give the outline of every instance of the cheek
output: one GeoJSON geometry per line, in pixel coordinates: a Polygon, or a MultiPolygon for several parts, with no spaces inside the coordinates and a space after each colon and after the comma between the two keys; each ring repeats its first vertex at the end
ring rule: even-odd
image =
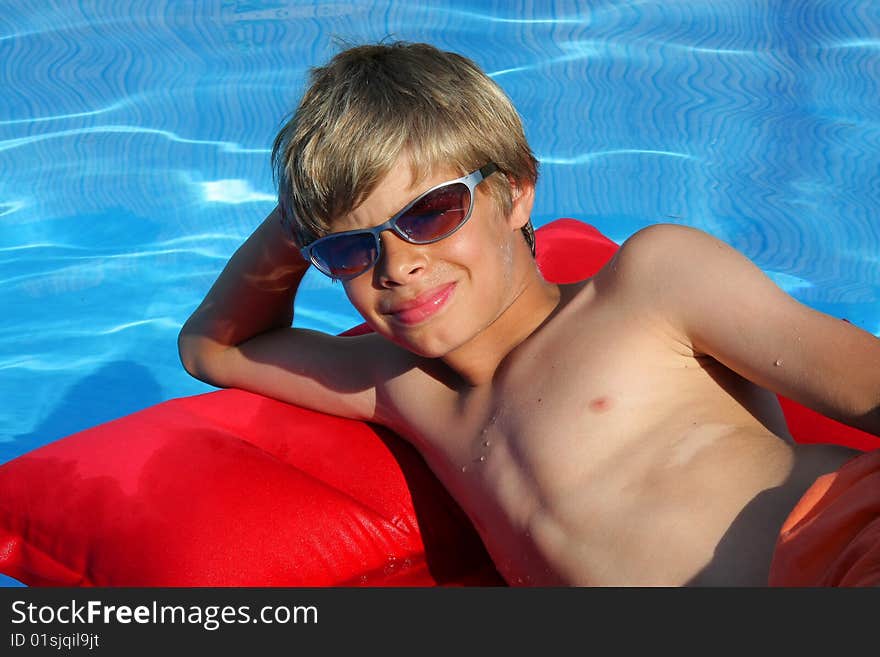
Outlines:
{"type": "Polygon", "coordinates": [[[511,247],[510,234],[502,217],[490,213],[485,215],[473,217],[460,231],[453,236],[454,240],[449,245],[450,249],[464,261],[472,264],[480,263],[497,267],[501,262],[509,268],[512,264],[513,251],[511,247]]]}
{"type": "Polygon", "coordinates": [[[476,245],[471,254],[472,260],[481,263],[485,269],[491,269],[502,282],[509,282],[514,272],[515,252],[513,239],[519,237],[505,228],[500,218],[494,217],[494,221],[489,225],[481,227],[479,239],[473,241],[476,245]]]}
{"type": "Polygon", "coordinates": [[[516,280],[514,265],[514,251],[510,242],[503,239],[486,239],[476,247],[465,247],[467,253],[462,252],[460,262],[467,262],[469,286],[468,290],[470,297],[467,303],[467,316],[462,319],[466,322],[473,321],[483,325],[494,320],[510,303],[515,294],[516,280]]]}

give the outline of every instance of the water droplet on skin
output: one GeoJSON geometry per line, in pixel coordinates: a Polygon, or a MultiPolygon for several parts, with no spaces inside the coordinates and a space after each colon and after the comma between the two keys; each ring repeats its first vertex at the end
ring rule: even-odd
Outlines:
{"type": "Polygon", "coordinates": [[[488,440],[487,440],[483,442],[483,446],[488,447],[490,445],[490,441],[488,440]]]}
{"type": "Polygon", "coordinates": [[[482,462],[484,462],[486,461],[486,457],[485,455],[481,455],[479,460],[482,462]]]}
{"type": "Polygon", "coordinates": [[[468,466],[464,465],[460,467],[462,472],[466,472],[468,466]]]}
{"type": "Polygon", "coordinates": [[[780,367],[783,365],[783,361],[781,359],[777,359],[774,364],[776,367],[780,367]]]}

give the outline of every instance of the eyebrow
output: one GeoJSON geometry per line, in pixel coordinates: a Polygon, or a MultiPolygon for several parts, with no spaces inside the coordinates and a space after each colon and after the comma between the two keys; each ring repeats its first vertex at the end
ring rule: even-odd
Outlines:
{"type": "MultiPolygon", "coordinates": [[[[373,227],[381,225],[387,222],[400,214],[417,200],[429,192],[448,183],[458,180],[462,177],[469,175],[466,173],[461,176],[446,179],[425,188],[420,192],[410,197],[408,201],[391,214],[381,215],[385,218],[376,223],[373,227]]],[[[336,233],[364,230],[365,231],[370,228],[349,228],[342,230],[332,230],[324,236],[336,233]]],[[[349,216],[364,204],[361,203],[346,214],[349,216]]],[[[420,179],[425,180],[429,176],[424,176],[420,179]]]]}

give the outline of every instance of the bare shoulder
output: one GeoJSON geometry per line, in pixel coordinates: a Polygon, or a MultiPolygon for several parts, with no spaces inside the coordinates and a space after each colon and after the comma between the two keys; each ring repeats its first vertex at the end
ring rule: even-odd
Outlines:
{"type": "Polygon", "coordinates": [[[693,292],[701,289],[707,293],[722,279],[729,282],[731,276],[742,278],[744,274],[753,274],[756,269],[745,256],[723,241],[700,229],[677,224],[659,223],[642,228],[624,241],[615,255],[601,273],[601,283],[618,294],[638,303],[641,307],[670,312],[684,304],[693,292]]]}
{"type": "Polygon", "coordinates": [[[657,223],[638,230],[623,242],[613,257],[594,278],[596,293],[609,301],[617,312],[625,314],[644,327],[656,327],[682,353],[693,355],[705,353],[696,343],[693,318],[702,313],[707,304],[728,302],[728,309],[736,311],[735,304],[721,292],[733,285],[741,285],[743,293],[749,287],[762,286],[771,282],[754,274],[757,270],[748,259],[725,242],[698,228],[668,223],[657,223]]]}
{"type": "Polygon", "coordinates": [[[621,276],[649,277],[659,271],[664,271],[674,263],[680,266],[711,256],[719,251],[732,248],[721,240],[700,229],[682,225],[666,223],[658,223],[642,228],[625,240],[614,257],[615,263],[621,276]]]}
{"type": "Polygon", "coordinates": [[[669,285],[669,271],[675,262],[681,262],[688,252],[698,248],[704,248],[701,231],[673,224],[654,224],[639,230],[626,239],[607,263],[593,278],[593,284],[597,295],[610,300],[618,307],[626,306],[630,310],[645,312],[662,309],[664,301],[661,291],[669,285]]]}
{"type": "Polygon", "coordinates": [[[373,373],[374,399],[372,420],[406,435],[405,428],[413,425],[417,418],[431,418],[437,422],[445,409],[458,395],[456,390],[461,381],[442,361],[423,357],[411,352],[376,334],[363,335],[363,341],[358,350],[363,368],[373,373]]]}
{"type": "Polygon", "coordinates": [[[660,223],[638,231],[625,242],[604,272],[607,287],[613,288],[634,307],[654,309],[696,353],[710,356],[746,379],[848,425],[876,432],[876,421],[871,425],[871,413],[876,417],[878,371],[880,367],[880,340],[868,331],[802,303],[783,290],[751,259],[727,243],[699,229],[660,223]]]}

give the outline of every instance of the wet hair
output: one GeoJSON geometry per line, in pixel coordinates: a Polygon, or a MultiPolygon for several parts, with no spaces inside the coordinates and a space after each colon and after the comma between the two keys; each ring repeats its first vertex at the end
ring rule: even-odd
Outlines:
{"type": "MultiPolygon", "coordinates": [[[[282,217],[302,245],[331,232],[331,222],[356,208],[377,186],[404,153],[409,159],[415,184],[437,170],[455,168],[463,175],[494,161],[501,173],[489,177],[482,185],[505,215],[510,213],[513,201],[510,182],[536,184],[537,162],[526,140],[520,117],[504,91],[469,58],[422,43],[394,42],[351,47],[338,53],[326,65],[311,69],[308,87],[292,117],[284,125],[273,142],[272,163],[282,217]]],[[[534,231],[530,220],[521,230],[534,255],[534,231]]]]}

